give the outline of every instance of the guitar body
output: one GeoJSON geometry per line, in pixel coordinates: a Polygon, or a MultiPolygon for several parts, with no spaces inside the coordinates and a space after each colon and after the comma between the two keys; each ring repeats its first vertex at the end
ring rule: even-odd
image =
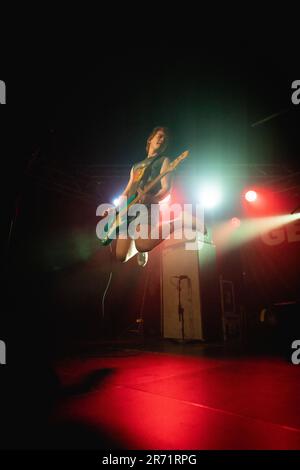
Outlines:
{"type": "MultiPolygon", "coordinates": [[[[101,246],[108,246],[119,234],[121,229],[125,224],[129,223],[134,220],[134,216],[128,217],[127,210],[133,205],[139,203],[140,195],[136,192],[127,199],[127,204],[119,208],[113,216],[107,215],[109,219],[104,227],[104,231],[103,236],[100,240],[101,246]]],[[[145,187],[142,194],[147,194],[158,182],[162,178],[167,174],[171,172],[188,156],[189,152],[185,151],[170,164],[167,170],[166,170],[161,173],[152,181],[145,187]]],[[[141,172],[136,179],[137,179],[136,183],[138,183],[143,175],[143,170],[141,172]]],[[[101,218],[105,218],[105,216],[101,218]]]]}
{"type": "Polygon", "coordinates": [[[128,198],[126,206],[122,207],[121,211],[117,210],[115,215],[113,221],[105,223],[103,238],[99,239],[102,246],[107,246],[118,236],[120,231],[122,227],[126,222],[130,223],[133,219],[133,217],[128,217],[127,215],[127,220],[120,220],[121,214],[126,213],[131,204],[136,198],[136,193],[128,198]]]}

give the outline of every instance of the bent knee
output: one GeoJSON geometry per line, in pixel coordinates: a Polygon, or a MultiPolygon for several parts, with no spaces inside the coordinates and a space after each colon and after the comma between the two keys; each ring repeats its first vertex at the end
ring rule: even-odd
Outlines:
{"type": "Polygon", "coordinates": [[[116,252],[116,259],[118,262],[125,263],[127,260],[127,254],[122,253],[118,252],[116,252]]]}
{"type": "Polygon", "coordinates": [[[148,243],[143,243],[143,240],[136,240],[135,242],[136,248],[138,252],[147,252],[151,250],[151,248],[146,244],[148,243]]]}

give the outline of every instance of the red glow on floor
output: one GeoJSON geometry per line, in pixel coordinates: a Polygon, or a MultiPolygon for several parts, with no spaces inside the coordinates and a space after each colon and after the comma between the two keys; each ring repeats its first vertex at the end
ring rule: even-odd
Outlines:
{"type": "MultiPolygon", "coordinates": [[[[97,371],[106,371],[102,379],[88,391],[72,395],[59,404],[55,413],[55,421],[60,422],[71,420],[100,431],[101,436],[105,435],[111,448],[138,449],[300,449],[300,407],[298,398],[299,372],[291,365],[279,360],[245,359],[213,359],[202,357],[180,356],[156,353],[124,351],[123,356],[95,358],[66,362],[59,367],[59,374],[64,387],[73,387],[97,371]]],[[[99,449],[103,443],[99,437],[99,449]]]]}

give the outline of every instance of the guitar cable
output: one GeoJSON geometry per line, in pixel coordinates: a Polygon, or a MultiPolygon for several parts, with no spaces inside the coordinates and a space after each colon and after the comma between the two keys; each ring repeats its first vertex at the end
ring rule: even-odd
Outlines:
{"type": "Polygon", "coordinates": [[[113,256],[112,247],[110,243],[109,247],[110,251],[110,257],[111,269],[106,287],[103,294],[102,301],[102,316],[103,320],[105,316],[105,298],[110,285],[113,273],[113,268],[112,270],[113,262],[113,256]]]}

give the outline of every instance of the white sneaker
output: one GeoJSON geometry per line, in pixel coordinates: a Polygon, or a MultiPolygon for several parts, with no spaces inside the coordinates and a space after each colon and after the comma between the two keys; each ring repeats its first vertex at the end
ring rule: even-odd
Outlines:
{"type": "Polygon", "coordinates": [[[137,257],[137,262],[139,266],[143,267],[147,264],[148,260],[148,252],[138,252],[137,257]]]}

